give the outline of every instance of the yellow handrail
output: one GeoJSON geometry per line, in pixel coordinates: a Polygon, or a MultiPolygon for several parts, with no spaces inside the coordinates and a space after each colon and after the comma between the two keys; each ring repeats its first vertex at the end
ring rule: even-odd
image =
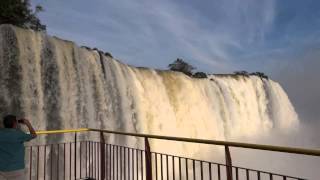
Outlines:
{"type": "Polygon", "coordinates": [[[219,145],[232,147],[236,147],[261,150],[272,151],[287,153],[299,154],[316,156],[320,156],[320,150],[318,149],[310,149],[291,147],[278,146],[268,145],[257,144],[245,143],[236,142],[224,141],[211,140],[201,139],[190,138],[180,137],[165,136],[146,134],[136,133],[132,133],[116,131],[105,130],[90,128],[82,128],[80,129],[56,130],[44,131],[37,131],[37,134],[48,134],[67,133],[78,132],[91,131],[107,133],[113,134],[117,134],[130,136],[141,137],[156,139],[187,142],[194,143],[208,144],[215,145],[219,145]]]}
{"type": "Polygon", "coordinates": [[[94,131],[108,133],[126,135],[130,136],[143,137],[149,138],[166,140],[179,141],[194,143],[208,144],[215,145],[220,145],[232,147],[236,147],[254,149],[272,151],[288,153],[301,154],[305,155],[320,156],[320,150],[318,149],[310,149],[291,147],[276,146],[270,145],[253,144],[249,143],[244,143],[225,141],[210,140],[200,139],[177,137],[164,136],[145,134],[134,133],[130,133],[115,131],[106,130],[94,129],[89,128],[89,131],[94,131]]]}
{"type": "Polygon", "coordinates": [[[87,128],[81,128],[77,129],[73,129],[57,130],[46,130],[36,131],[36,134],[40,135],[49,134],[60,134],[65,133],[80,132],[89,131],[89,129],[87,128]]]}

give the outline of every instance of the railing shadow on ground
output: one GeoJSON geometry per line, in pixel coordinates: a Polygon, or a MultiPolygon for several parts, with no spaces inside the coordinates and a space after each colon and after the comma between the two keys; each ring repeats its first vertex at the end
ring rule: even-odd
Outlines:
{"type": "Polygon", "coordinates": [[[28,175],[29,179],[60,179],[80,179],[123,180],[243,180],[265,180],[303,180],[304,178],[285,175],[240,167],[233,166],[229,149],[231,147],[237,147],[289,153],[313,156],[320,156],[320,151],[316,150],[296,148],[242,143],[175,137],[151,135],[94,129],[86,129],[43,131],[37,131],[39,135],[45,134],[74,133],[74,142],[30,146],[26,148],[26,152],[28,159],[28,175]],[[150,138],[174,141],[198,143],[225,146],[225,164],[206,161],[157,152],[151,151],[149,144],[150,138]],[[145,148],[141,149],[105,143],[104,136],[105,133],[137,137],[144,138],[145,148]],[[88,131],[100,133],[100,141],[77,141],[77,137],[79,133],[88,131]]]}

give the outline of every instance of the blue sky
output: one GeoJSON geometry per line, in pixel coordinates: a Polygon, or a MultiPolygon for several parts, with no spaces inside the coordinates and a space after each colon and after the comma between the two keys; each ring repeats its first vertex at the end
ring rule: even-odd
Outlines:
{"type": "MultiPolygon", "coordinates": [[[[32,0],[33,5],[38,4],[42,5],[45,11],[39,15],[43,23],[47,25],[47,30],[50,35],[54,35],[64,39],[75,41],[79,45],[85,45],[91,47],[96,47],[106,52],[110,52],[118,59],[130,65],[164,69],[179,56],[196,67],[200,71],[215,73],[228,73],[236,70],[261,71],[266,73],[283,84],[296,105],[303,108],[306,104],[312,108],[316,104],[308,104],[308,102],[314,99],[320,100],[318,93],[309,99],[304,96],[307,88],[310,93],[320,91],[320,86],[305,80],[320,75],[317,70],[320,66],[319,52],[320,48],[320,0],[203,0],[199,1],[191,0],[69,0],[32,0]],[[305,88],[296,88],[296,79],[302,79],[301,86],[305,88]]],[[[310,115],[310,110],[298,110],[310,115]]],[[[320,117],[314,110],[315,116],[320,117]]]]}
{"type": "Polygon", "coordinates": [[[294,56],[299,50],[314,44],[320,45],[320,2],[307,0],[283,0],[279,1],[271,0],[203,0],[199,1],[187,0],[141,0],[137,1],[131,0],[94,0],[90,1],[84,0],[33,0],[33,4],[41,4],[45,10],[40,16],[43,23],[47,24],[49,34],[77,42],[80,45],[85,45],[98,48],[102,50],[111,52],[115,57],[129,64],[140,66],[145,66],[157,68],[164,68],[177,57],[182,57],[201,70],[209,72],[227,72],[240,69],[249,70],[263,70],[268,71],[268,66],[273,66],[274,62],[282,63],[284,57],[294,56]]]}

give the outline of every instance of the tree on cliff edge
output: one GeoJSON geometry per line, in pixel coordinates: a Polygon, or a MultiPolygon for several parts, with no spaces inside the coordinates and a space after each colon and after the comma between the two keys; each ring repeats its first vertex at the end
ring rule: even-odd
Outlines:
{"type": "Polygon", "coordinates": [[[36,14],[44,10],[43,9],[40,5],[36,6],[35,10],[32,10],[30,3],[30,0],[0,0],[0,24],[12,24],[16,26],[24,28],[29,28],[38,31],[44,31],[46,30],[46,26],[42,24],[41,23],[36,14]]]}
{"type": "Polygon", "coordinates": [[[178,71],[183,73],[189,76],[193,75],[192,74],[192,71],[196,68],[179,58],[176,59],[178,60],[176,60],[172,63],[167,66],[171,69],[170,70],[174,71],[178,71]]]}

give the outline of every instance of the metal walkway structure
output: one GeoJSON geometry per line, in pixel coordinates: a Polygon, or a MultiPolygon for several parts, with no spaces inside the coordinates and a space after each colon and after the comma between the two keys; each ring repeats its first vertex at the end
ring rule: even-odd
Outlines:
{"type": "Polygon", "coordinates": [[[50,135],[66,133],[72,135],[74,139],[72,142],[41,145],[34,145],[26,147],[28,176],[30,180],[37,179],[56,179],[89,179],[112,180],[266,180],[303,180],[303,177],[294,177],[286,175],[233,166],[231,155],[229,149],[233,147],[296,154],[319,157],[320,155],[320,150],[253,144],[234,142],[187,138],[133,133],[97,129],[85,128],[80,129],[62,130],[37,131],[37,135],[50,135]],[[206,161],[151,151],[149,144],[149,139],[157,139],[170,141],[183,142],[223,146],[225,150],[225,164],[206,161]],[[145,149],[139,149],[117,145],[107,143],[104,138],[104,134],[110,134],[128,136],[132,136],[144,139],[145,145],[145,149]],[[100,141],[81,141],[77,140],[81,134],[91,132],[97,133],[100,137],[100,141]]]}

